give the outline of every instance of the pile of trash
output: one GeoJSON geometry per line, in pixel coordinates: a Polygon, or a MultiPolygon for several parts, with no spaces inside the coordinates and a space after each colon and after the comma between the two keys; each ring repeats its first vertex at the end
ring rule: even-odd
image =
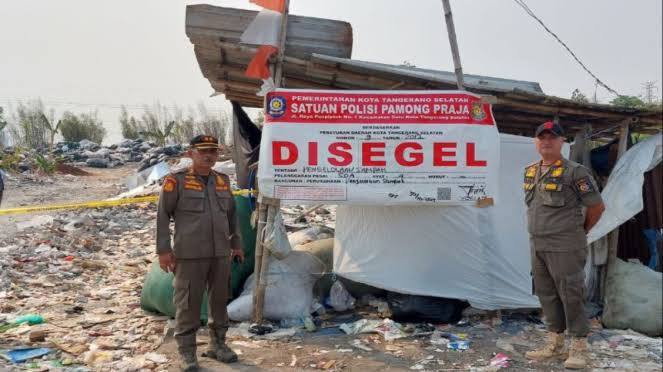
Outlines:
{"type": "Polygon", "coordinates": [[[180,155],[184,150],[182,145],[175,145],[162,147],[158,147],[155,143],[139,139],[134,140],[125,140],[119,143],[106,147],[87,140],[84,140],[77,143],[59,143],[54,151],[55,154],[60,155],[65,159],[75,165],[86,165],[91,167],[104,168],[119,166],[125,163],[130,162],[140,163],[139,170],[145,169],[167,159],[172,156],[180,155]]]}
{"type": "Polygon", "coordinates": [[[138,370],[144,368],[154,368],[169,361],[167,357],[153,352],[161,345],[167,318],[152,316],[140,310],[139,298],[142,280],[153,254],[155,205],[142,204],[100,210],[67,212],[49,216],[37,216],[24,223],[17,234],[0,242],[0,367],[4,358],[12,363],[25,363],[28,368],[42,370],[72,366],[84,370],[105,368],[109,370],[138,370]]]}
{"type": "MultiPolygon", "coordinates": [[[[127,163],[139,163],[139,171],[153,166],[170,158],[179,156],[185,151],[185,147],[179,144],[160,147],[153,142],[137,139],[135,140],[124,140],[118,144],[103,146],[88,140],[83,140],[79,142],[60,142],[54,145],[53,154],[64,162],[77,166],[85,166],[99,168],[111,168],[123,165],[127,163]]],[[[19,151],[12,147],[8,147],[3,150],[4,155],[11,155],[15,154],[19,156],[18,170],[24,172],[33,168],[37,153],[45,156],[48,152],[48,148],[43,148],[19,151]]]]}

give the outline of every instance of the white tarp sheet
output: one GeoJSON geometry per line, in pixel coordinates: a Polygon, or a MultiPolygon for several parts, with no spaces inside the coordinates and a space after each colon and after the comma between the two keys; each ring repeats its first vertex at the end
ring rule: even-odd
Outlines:
{"type": "Polygon", "coordinates": [[[602,192],[602,196],[606,209],[601,218],[588,234],[588,242],[591,243],[606,235],[641,211],[644,207],[642,193],[644,178],[644,173],[656,167],[662,161],[662,137],[659,133],[637,144],[627,151],[618,161],[611,173],[605,188],[602,192]]]}
{"type": "MultiPolygon", "coordinates": [[[[482,209],[466,206],[398,206],[372,207],[338,206],[334,253],[334,272],[349,279],[385,289],[411,294],[463,299],[468,300],[474,307],[484,309],[539,307],[538,299],[531,293],[531,266],[523,188],[523,168],[539,158],[531,138],[500,134],[500,148],[499,201],[495,206],[482,209]]],[[[563,150],[568,155],[568,145],[563,150]]]]}

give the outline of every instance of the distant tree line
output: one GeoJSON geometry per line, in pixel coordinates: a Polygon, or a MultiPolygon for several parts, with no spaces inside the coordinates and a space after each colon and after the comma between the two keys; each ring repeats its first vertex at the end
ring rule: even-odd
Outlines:
{"type": "Polygon", "coordinates": [[[61,116],[56,119],[55,110],[46,108],[41,100],[33,100],[26,103],[19,102],[15,110],[10,114],[5,114],[4,110],[0,107],[0,146],[4,141],[4,136],[8,133],[15,145],[27,148],[41,148],[48,147],[51,151],[58,133],[66,141],[73,141],[77,142],[86,139],[95,142],[100,143],[106,135],[106,130],[95,112],[76,114],[69,111],[63,112],[61,116]]]}
{"type": "MultiPolygon", "coordinates": [[[[663,109],[663,101],[651,94],[651,90],[647,96],[643,95],[638,96],[626,95],[620,95],[612,99],[609,104],[620,107],[642,109],[659,110],[663,109]]],[[[591,100],[582,92],[578,89],[574,89],[571,95],[572,100],[582,103],[599,103],[595,99],[591,100]]]]}
{"type": "Polygon", "coordinates": [[[213,113],[209,111],[203,103],[199,104],[196,111],[189,108],[186,114],[179,106],[173,106],[169,108],[157,103],[151,107],[145,106],[142,114],[138,117],[129,114],[127,110],[123,105],[119,120],[123,137],[127,139],[143,139],[153,141],[162,146],[171,143],[187,143],[194,136],[198,134],[204,134],[216,136],[220,141],[224,141],[228,128],[231,123],[231,117],[227,112],[213,113]]]}
{"type": "MultiPolygon", "coordinates": [[[[0,107],[0,149],[11,137],[11,144],[24,148],[52,148],[58,135],[66,142],[78,142],[85,139],[101,144],[107,133],[103,123],[96,111],[77,113],[65,110],[59,117],[52,108],[48,109],[40,99],[19,103],[11,112],[5,107],[0,107]]],[[[129,113],[126,106],[122,106],[119,121],[123,137],[127,139],[142,139],[152,141],[160,145],[175,143],[187,143],[196,134],[207,134],[212,135],[224,141],[231,119],[230,114],[223,112],[213,112],[200,102],[195,111],[190,108],[186,112],[177,105],[167,107],[157,103],[152,106],[144,106],[141,114],[135,116],[129,113]]]]}

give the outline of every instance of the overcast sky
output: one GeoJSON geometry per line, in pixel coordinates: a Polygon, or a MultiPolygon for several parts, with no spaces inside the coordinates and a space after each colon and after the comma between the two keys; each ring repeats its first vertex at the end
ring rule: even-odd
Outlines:
{"type": "MultiPolygon", "coordinates": [[[[223,97],[208,98],[213,91],[200,72],[190,43],[184,32],[185,6],[199,1],[173,0],[0,0],[0,106],[21,99],[40,98],[59,113],[67,109],[79,112],[97,108],[109,128],[112,141],[120,138],[116,124],[119,110],[111,105],[125,104],[137,107],[159,101],[163,104],[189,106],[201,101],[218,110],[228,108],[223,97]]],[[[572,48],[584,63],[603,81],[622,94],[641,95],[644,81],[662,81],[662,0],[554,0],[525,0],[531,9],[572,48]]],[[[468,73],[539,82],[546,93],[567,98],[576,87],[591,97],[595,88],[594,81],[542,27],[511,0],[451,0],[464,72],[468,73]]],[[[399,64],[406,60],[420,67],[454,71],[440,0],[291,0],[291,13],[347,21],[352,24],[354,35],[353,59],[399,64]]],[[[204,3],[222,6],[257,9],[246,0],[209,0],[204,3]]],[[[598,98],[607,102],[613,97],[599,87],[598,98]]]]}

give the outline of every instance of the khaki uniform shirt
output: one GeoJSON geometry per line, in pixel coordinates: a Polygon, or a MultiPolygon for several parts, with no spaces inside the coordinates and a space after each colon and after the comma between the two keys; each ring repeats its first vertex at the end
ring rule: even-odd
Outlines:
{"type": "Polygon", "coordinates": [[[227,175],[211,171],[206,185],[203,178],[194,174],[193,169],[182,171],[165,177],[158,204],[157,221],[156,254],[166,253],[172,250],[177,258],[188,259],[220,257],[229,256],[231,249],[241,249],[241,244],[238,224],[236,216],[234,199],[230,187],[230,182],[227,175]],[[170,219],[174,219],[174,243],[171,248],[170,219]]]}
{"type": "Polygon", "coordinates": [[[597,185],[587,168],[579,164],[563,158],[554,164],[545,172],[541,172],[540,162],[529,165],[525,170],[524,180],[525,200],[527,205],[528,231],[533,239],[541,238],[548,243],[544,244],[534,244],[534,249],[542,251],[566,251],[578,246],[584,247],[586,243],[586,234],[584,230],[584,217],[582,207],[595,205],[602,201],[597,185]]]}

